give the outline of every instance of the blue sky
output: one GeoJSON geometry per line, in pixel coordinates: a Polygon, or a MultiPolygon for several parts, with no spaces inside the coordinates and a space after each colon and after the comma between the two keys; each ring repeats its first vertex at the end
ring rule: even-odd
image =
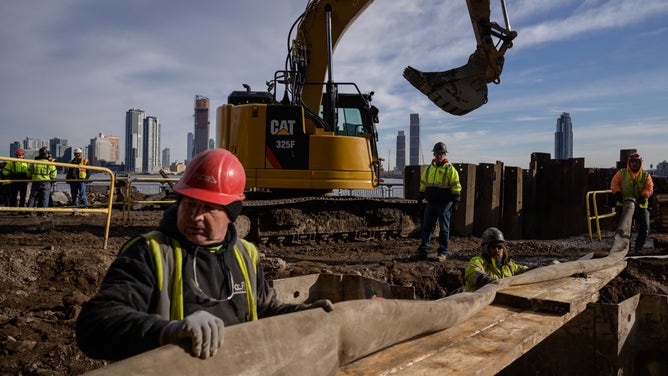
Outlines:
{"type": "MultiPolygon", "coordinates": [[[[429,162],[431,146],[438,141],[446,142],[451,162],[492,163],[498,160],[509,166],[528,168],[531,152],[554,153],[553,141],[557,119],[563,111],[571,114],[574,128],[574,157],[584,157],[586,167],[613,167],[621,149],[637,148],[644,156],[646,167],[668,159],[668,48],[667,0],[507,0],[511,26],[520,34],[507,54],[500,85],[489,85],[489,103],[461,118],[443,112],[402,78],[403,67],[410,65],[423,71],[440,71],[464,65],[476,46],[464,0],[377,0],[358,18],[341,40],[334,55],[334,80],[356,82],[363,91],[375,91],[373,103],[380,109],[379,146],[381,157],[390,159],[389,167],[394,167],[396,135],[400,129],[408,133],[409,114],[421,114],[421,144],[425,162],[429,162]]],[[[215,108],[224,103],[231,90],[242,90],[242,82],[264,91],[266,82],[284,65],[289,27],[306,6],[306,0],[191,1],[187,2],[147,0],[25,0],[0,2],[0,124],[2,128],[1,155],[9,155],[9,143],[26,138],[66,138],[72,146],[84,146],[99,133],[124,137],[125,111],[136,107],[159,119],[162,126],[161,148],[170,147],[173,161],[185,159],[187,132],[192,132],[194,95],[210,97],[212,138],[215,134],[215,108]]],[[[492,0],[493,21],[503,24],[498,1],[492,0]]]]}

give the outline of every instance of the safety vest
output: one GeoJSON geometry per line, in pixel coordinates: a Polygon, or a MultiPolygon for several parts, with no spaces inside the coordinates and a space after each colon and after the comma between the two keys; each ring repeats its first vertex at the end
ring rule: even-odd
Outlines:
{"type": "MultiPolygon", "coordinates": [[[[80,168],[82,167],[78,168],[78,178],[81,179],[86,179],[87,177],[87,171],[89,171],[85,168],[80,168]]],[[[88,159],[84,158],[82,158],[80,162],[77,164],[80,166],[84,165],[88,165],[89,162],[88,159]]]]}
{"type": "Polygon", "coordinates": [[[489,262],[486,258],[481,255],[477,256],[474,256],[470,261],[465,273],[466,280],[465,283],[465,291],[471,292],[477,290],[474,281],[470,281],[468,277],[469,275],[474,273],[476,267],[482,268],[484,272],[496,280],[516,275],[528,270],[528,266],[520,265],[511,260],[504,264],[500,268],[493,262],[489,262]]]}
{"type": "Polygon", "coordinates": [[[423,191],[428,187],[433,187],[445,189],[448,189],[452,192],[461,192],[461,185],[458,178],[456,180],[453,167],[449,162],[441,166],[436,166],[432,163],[427,167],[422,175],[420,183],[420,190],[423,191]]]}
{"type": "MultiPolygon", "coordinates": [[[[155,262],[157,283],[159,292],[159,298],[155,313],[167,320],[182,320],[184,317],[182,267],[183,269],[182,249],[180,243],[174,239],[170,239],[164,234],[158,231],[154,231],[141,236],[147,240],[155,262]]],[[[256,303],[257,299],[257,288],[256,283],[257,268],[259,261],[259,253],[253,244],[242,239],[238,239],[233,247],[235,258],[242,273],[245,281],[248,309],[247,321],[253,321],[258,319],[256,303]]]]}
{"type": "MultiPolygon", "coordinates": [[[[639,199],[640,197],[649,173],[647,171],[643,171],[637,175],[635,181],[632,175],[628,170],[624,169],[620,171],[621,173],[621,193],[624,198],[632,198],[639,199]]],[[[647,203],[639,205],[640,208],[647,208],[649,204],[647,203]]],[[[623,204],[619,201],[616,205],[620,206],[623,204]]]]}
{"type": "Polygon", "coordinates": [[[53,165],[38,164],[30,163],[28,167],[27,172],[28,177],[35,181],[49,181],[57,177],[57,171],[55,166],[53,165]]]}
{"type": "Polygon", "coordinates": [[[7,177],[14,178],[27,178],[27,169],[28,167],[26,162],[18,162],[10,161],[3,167],[2,174],[7,177]]]}

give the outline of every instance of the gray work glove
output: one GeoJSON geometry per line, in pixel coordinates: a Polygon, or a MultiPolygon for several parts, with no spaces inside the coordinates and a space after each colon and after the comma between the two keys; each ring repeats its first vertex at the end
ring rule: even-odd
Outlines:
{"type": "Polygon", "coordinates": [[[322,308],[324,311],[329,312],[333,311],[334,307],[332,303],[329,299],[324,299],[322,300],[318,300],[312,303],[308,304],[300,304],[297,310],[297,311],[301,311],[311,309],[318,308],[322,308]]]}
{"type": "Polygon", "coordinates": [[[202,359],[206,359],[216,354],[220,346],[222,346],[224,337],[224,322],[219,318],[214,316],[208,312],[200,310],[187,316],[182,320],[174,321],[170,322],[162,331],[161,336],[161,344],[175,344],[181,346],[192,355],[202,359]]]}
{"type": "Polygon", "coordinates": [[[453,201],[450,208],[450,213],[453,214],[458,210],[459,206],[459,201],[453,201]]]}
{"type": "Polygon", "coordinates": [[[474,279],[476,288],[478,288],[482,287],[487,284],[495,281],[492,277],[485,273],[480,272],[476,272],[474,276],[474,279]]]}

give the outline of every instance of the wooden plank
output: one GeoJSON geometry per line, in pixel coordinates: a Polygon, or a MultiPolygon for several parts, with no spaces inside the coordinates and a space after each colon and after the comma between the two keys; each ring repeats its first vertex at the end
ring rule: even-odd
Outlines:
{"type": "Polygon", "coordinates": [[[505,296],[513,296],[518,301],[531,302],[524,305],[529,307],[540,306],[568,306],[569,310],[562,313],[547,313],[529,308],[508,306],[495,303],[487,307],[462,324],[433,334],[395,345],[338,369],[337,376],[384,375],[494,375],[535,346],[575,316],[586,309],[587,304],[598,300],[598,291],[622,271],[626,263],[619,263],[612,267],[588,274],[585,278],[566,278],[529,285],[511,287],[502,291],[505,296]]]}

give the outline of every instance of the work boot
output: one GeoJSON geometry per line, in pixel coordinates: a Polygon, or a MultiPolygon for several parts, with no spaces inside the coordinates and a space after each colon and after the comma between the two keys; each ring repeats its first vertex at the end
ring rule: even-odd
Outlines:
{"type": "Polygon", "coordinates": [[[427,260],[428,256],[428,254],[424,252],[418,252],[417,256],[417,260],[427,260]]]}
{"type": "Polygon", "coordinates": [[[440,254],[437,256],[437,260],[440,262],[442,262],[446,260],[447,256],[446,254],[440,254]]]}

